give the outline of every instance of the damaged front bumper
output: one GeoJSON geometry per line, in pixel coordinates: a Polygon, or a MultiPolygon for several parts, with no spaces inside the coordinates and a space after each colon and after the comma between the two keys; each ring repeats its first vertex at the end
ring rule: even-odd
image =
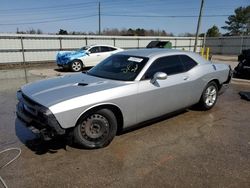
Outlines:
{"type": "Polygon", "coordinates": [[[21,91],[18,91],[17,94],[18,103],[16,107],[16,114],[19,119],[25,123],[26,127],[28,127],[33,133],[38,134],[45,140],[49,140],[50,139],[57,135],[61,135],[65,134],[66,131],[60,125],[51,111],[47,108],[33,101],[22,93],[21,91]]]}

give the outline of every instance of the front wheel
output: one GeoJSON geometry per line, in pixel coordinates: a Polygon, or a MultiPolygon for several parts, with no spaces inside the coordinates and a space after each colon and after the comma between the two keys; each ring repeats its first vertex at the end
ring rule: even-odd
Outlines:
{"type": "Polygon", "coordinates": [[[213,81],[211,82],[209,82],[205,88],[203,92],[199,102],[198,105],[201,109],[202,110],[208,110],[212,108],[215,104],[217,100],[218,94],[218,88],[217,84],[213,81]]]}
{"type": "Polygon", "coordinates": [[[83,69],[83,63],[79,60],[73,60],[70,65],[70,67],[71,71],[75,72],[79,72],[80,71],[83,69]]]}
{"type": "Polygon", "coordinates": [[[78,124],[73,131],[74,138],[77,144],[78,144],[86,148],[91,148],[89,149],[105,147],[106,146],[112,141],[116,134],[117,130],[117,121],[115,116],[113,112],[108,109],[102,109],[90,114],[86,117],[81,119],[80,120],[78,124]]]}

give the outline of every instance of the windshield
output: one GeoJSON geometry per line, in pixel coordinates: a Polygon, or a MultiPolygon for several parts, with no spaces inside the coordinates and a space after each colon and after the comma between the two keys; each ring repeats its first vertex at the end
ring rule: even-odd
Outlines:
{"type": "Polygon", "coordinates": [[[144,57],[133,56],[125,55],[113,55],[108,58],[104,60],[88,71],[87,74],[98,77],[116,80],[129,81],[133,81],[140,72],[148,60],[148,58],[144,57]]]}
{"type": "Polygon", "coordinates": [[[80,47],[79,51],[84,50],[84,51],[89,49],[89,46],[86,46],[81,48],[80,47]]]}

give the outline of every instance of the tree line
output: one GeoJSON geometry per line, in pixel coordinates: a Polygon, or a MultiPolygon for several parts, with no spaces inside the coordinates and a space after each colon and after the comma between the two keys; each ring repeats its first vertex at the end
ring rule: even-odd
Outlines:
{"type": "MultiPolygon", "coordinates": [[[[208,29],[206,33],[203,33],[199,35],[202,36],[212,37],[227,36],[231,36],[250,35],[250,6],[245,6],[247,7],[239,7],[234,10],[234,14],[229,16],[225,22],[226,25],[222,27],[221,28],[228,31],[228,32],[222,35],[220,32],[219,27],[215,25],[208,29]]],[[[101,33],[102,35],[125,36],[174,36],[174,34],[173,33],[169,33],[164,30],[146,29],[140,28],[134,29],[130,28],[128,29],[122,28],[124,29],[111,28],[113,29],[105,28],[101,33]]],[[[98,35],[98,32],[82,32],[74,31],[70,32],[66,30],[62,29],[61,29],[55,34],[64,35],[98,35]]],[[[41,29],[34,30],[33,28],[26,31],[21,31],[17,28],[16,34],[43,34],[43,33],[41,29]]],[[[193,33],[182,33],[177,36],[191,37],[196,35],[193,33]]]]}

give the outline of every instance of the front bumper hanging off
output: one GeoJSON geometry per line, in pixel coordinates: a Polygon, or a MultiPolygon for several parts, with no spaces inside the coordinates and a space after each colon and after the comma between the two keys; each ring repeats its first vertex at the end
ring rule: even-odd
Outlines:
{"type": "Polygon", "coordinates": [[[43,139],[48,140],[57,135],[61,135],[65,134],[66,131],[60,125],[53,114],[48,109],[41,105],[33,101],[26,96],[20,91],[17,92],[18,103],[16,106],[16,114],[18,118],[19,119],[23,122],[24,122],[25,126],[30,129],[33,133],[40,135],[43,139]]]}

